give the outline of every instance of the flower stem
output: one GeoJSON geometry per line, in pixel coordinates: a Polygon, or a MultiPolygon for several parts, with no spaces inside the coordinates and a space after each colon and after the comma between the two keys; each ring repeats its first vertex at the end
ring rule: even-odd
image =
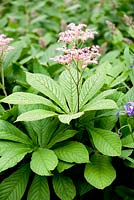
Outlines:
{"type": "MultiPolygon", "coordinates": [[[[2,61],[0,62],[1,70],[1,78],[2,88],[5,98],[7,95],[7,93],[5,87],[5,83],[4,74],[4,70],[2,61]]],[[[11,105],[9,103],[8,106],[9,104],[9,109],[11,109],[11,105]]]]}
{"type": "Polygon", "coordinates": [[[77,100],[78,106],[77,110],[79,113],[79,76],[78,63],[77,64],[77,86],[76,84],[77,92],[77,100]]]}

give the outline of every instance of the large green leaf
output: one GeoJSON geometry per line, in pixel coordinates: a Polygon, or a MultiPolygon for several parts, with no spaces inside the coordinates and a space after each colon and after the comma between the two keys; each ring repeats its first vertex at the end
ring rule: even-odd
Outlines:
{"type": "Polygon", "coordinates": [[[57,118],[51,119],[53,118],[48,118],[44,119],[35,121],[27,122],[23,122],[25,123],[25,127],[27,128],[30,133],[30,136],[32,132],[32,138],[35,134],[36,139],[35,137],[37,143],[38,143],[40,147],[43,147],[47,145],[47,147],[50,140],[52,137],[53,133],[57,132],[57,131],[59,124],[59,120],[57,118]]]}
{"type": "Polygon", "coordinates": [[[98,73],[95,75],[93,75],[86,80],[83,85],[80,93],[80,110],[90,99],[91,101],[91,99],[102,87],[104,83],[104,81],[105,75],[102,73],[98,73]]]}
{"type": "Polygon", "coordinates": [[[9,178],[4,179],[4,180],[0,185],[0,200],[21,200],[24,193],[25,192],[29,177],[30,172],[29,167],[30,166],[25,165],[25,166],[21,168],[8,177],[9,178]]]}
{"type": "Polygon", "coordinates": [[[32,154],[32,158],[30,164],[31,169],[37,174],[43,176],[48,176],[52,175],[51,172],[51,170],[54,170],[58,163],[58,161],[57,157],[54,152],[54,151],[44,148],[38,148],[37,151],[36,151],[32,154]]]}
{"type": "MultiPolygon", "coordinates": [[[[32,138],[33,143],[39,145],[41,147],[46,146],[48,143],[50,139],[52,134],[56,131],[58,126],[59,126],[59,121],[57,117],[49,117],[51,118],[40,119],[42,120],[30,121],[26,121],[22,122],[24,125],[30,138],[32,138]]],[[[32,110],[40,109],[44,110],[45,109],[44,105],[39,104],[33,105],[19,105],[18,108],[20,114],[32,110]]]]}
{"type": "Polygon", "coordinates": [[[112,95],[118,90],[115,89],[109,89],[111,90],[106,90],[97,95],[95,98],[94,97],[92,101],[89,102],[95,101],[93,102],[103,99],[105,99],[107,96],[112,95]]]}
{"type": "Polygon", "coordinates": [[[5,149],[3,150],[0,149],[1,153],[0,162],[0,172],[1,172],[5,170],[14,166],[23,159],[26,154],[31,152],[32,150],[32,149],[27,147],[26,145],[18,143],[10,143],[9,141],[9,146],[7,142],[6,141],[4,146],[4,142],[3,140],[3,144],[1,143],[2,147],[3,145],[5,149]],[[6,144],[6,148],[5,146],[6,144]],[[12,144],[14,145],[11,145],[12,144]]]}
{"type": "Polygon", "coordinates": [[[69,124],[72,119],[76,119],[80,117],[85,113],[83,112],[77,112],[79,113],[70,114],[66,114],[58,115],[59,120],[63,123],[65,123],[69,124]]]}
{"type": "Polygon", "coordinates": [[[10,140],[22,143],[31,145],[32,143],[32,142],[29,137],[20,130],[8,122],[3,120],[0,120],[0,139],[9,140],[10,140]]]}
{"type": "Polygon", "coordinates": [[[28,195],[27,200],[50,200],[50,192],[48,182],[46,177],[35,175],[35,176],[28,192],[28,195]]]}
{"type": "Polygon", "coordinates": [[[92,156],[91,161],[91,163],[87,164],[86,165],[84,173],[84,177],[86,178],[87,182],[88,182],[95,187],[99,189],[103,189],[111,184],[116,177],[116,172],[112,165],[111,164],[109,158],[107,156],[99,155],[95,154],[97,155],[92,156]]]}
{"type": "Polygon", "coordinates": [[[82,143],[73,141],[69,141],[71,142],[66,142],[62,144],[62,146],[57,147],[59,148],[54,149],[55,152],[58,158],[63,161],[73,163],[73,162],[78,163],[88,163],[89,161],[89,156],[88,152],[86,148],[82,143]]]}
{"type": "Polygon", "coordinates": [[[64,71],[63,71],[59,78],[59,82],[66,98],[71,112],[74,113],[72,112],[77,112],[78,106],[78,100],[77,102],[78,98],[77,87],[76,85],[78,81],[77,79],[79,76],[79,74],[77,74],[77,70],[76,70],[72,68],[64,71]]]}
{"type": "Polygon", "coordinates": [[[117,109],[117,105],[113,100],[109,99],[99,99],[101,100],[93,101],[93,100],[84,106],[81,110],[82,111],[90,111],[97,110],[112,109],[117,109]]]}
{"type": "Polygon", "coordinates": [[[68,169],[75,165],[74,163],[70,163],[62,161],[59,161],[57,167],[57,169],[59,173],[63,172],[63,171],[68,169]]]}
{"type": "Polygon", "coordinates": [[[116,86],[117,85],[118,85],[124,82],[128,77],[130,73],[128,69],[127,71],[125,71],[114,80],[110,85],[111,88],[116,86]]]}
{"type": "Polygon", "coordinates": [[[121,138],[122,146],[132,148],[134,148],[134,133],[128,135],[127,136],[122,138],[122,140],[121,138]]]}
{"type": "Polygon", "coordinates": [[[111,130],[115,127],[115,125],[118,119],[116,116],[116,111],[114,110],[112,111],[106,111],[108,112],[104,111],[100,111],[98,115],[97,114],[95,122],[97,124],[97,128],[98,127],[102,129],[111,130]]]}
{"type": "Polygon", "coordinates": [[[95,129],[90,129],[91,137],[92,135],[93,142],[95,146],[102,154],[110,156],[120,156],[121,154],[121,142],[119,137],[118,134],[115,133],[111,131],[98,128],[93,128],[95,129]]]}
{"type": "Polygon", "coordinates": [[[35,109],[37,110],[32,110],[24,113],[18,116],[16,121],[33,121],[47,118],[58,115],[54,112],[41,109],[35,109]]]}
{"type": "Polygon", "coordinates": [[[72,179],[70,177],[61,175],[61,174],[54,176],[53,179],[53,187],[56,194],[61,200],[73,200],[76,195],[76,191],[75,186],[73,183],[72,179]]]}
{"type": "Polygon", "coordinates": [[[54,135],[52,137],[48,145],[49,149],[50,148],[55,144],[59,142],[63,141],[74,136],[77,132],[76,130],[62,130],[58,132],[57,130],[54,135]]]}
{"type": "Polygon", "coordinates": [[[41,104],[51,107],[60,112],[63,112],[49,100],[41,96],[35,94],[23,92],[15,92],[1,100],[1,102],[12,104],[24,104],[22,105],[29,104],[41,104]]]}
{"type": "Polygon", "coordinates": [[[57,81],[55,81],[48,76],[47,75],[35,73],[35,74],[30,73],[26,73],[26,77],[27,81],[31,86],[45,95],[51,99],[65,111],[69,111],[68,110],[65,99],[64,95],[60,87],[56,82],[57,81]]]}

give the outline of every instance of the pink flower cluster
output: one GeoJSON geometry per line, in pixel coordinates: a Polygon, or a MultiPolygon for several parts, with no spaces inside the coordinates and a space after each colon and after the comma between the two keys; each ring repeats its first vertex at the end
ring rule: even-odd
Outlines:
{"type": "Polygon", "coordinates": [[[6,35],[2,34],[0,34],[0,56],[6,55],[4,54],[14,49],[13,47],[8,45],[9,43],[13,41],[13,39],[11,38],[7,38],[6,35]]]}
{"type": "Polygon", "coordinates": [[[93,31],[95,32],[91,31],[92,30],[86,27],[88,26],[84,24],[80,24],[77,26],[73,23],[72,23],[68,25],[67,28],[68,30],[64,32],[62,32],[59,34],[60,36],[58,41],[62,41],[66,43],[72,43],[76,41],[81,40],[83,42],[84,42],[89,38],[94,39],[94,34],[97,34],[97,32],[93,31]],[[84,29],[86,30],[83,30],[84,29]]]}
{"type": "Polygon", "coordinates": [[[74,61],[79,62],[81,63],[83,70],[87,65],[92,64],[98,64],[98,62],[96,58],[99,56],[100,56],[100,50],[99,46],[94,46],[94,45],[89,48],[90,47],[86,47],[79,49],[75,48],[75,47],[71,49],[67,49],[66,47],[56,49],[58,50],[62,50],[64,53],[64,55],[57,56],[53,58],[50,59],[58,62],[61,64],[70,64],[74,61]]]}
{"type": "Polygon", "coordinates": [[[74,23],[72,23],[67,26],[68,30],[59,34],[60,36],[58,41],[62,41],[68,44],[71,44],[71,48],[67,48],[66,46],[57,49],[58,51],[60,50],[64,52],[64,55],[57,56],[53,58],[50,59],[57,62],[58,62],[61,64],[70,64],[73,62],[77,63],[79,62],[81,66],[82,69],[84,69],[87,65],[92,64],[97,64],[97,57],[100,56],[100,50],[99,46],[92,45],[91,47],[78,48],[78,42],[80,41],[84,42],[89,38],[94,39],[94,34],[98,33],[96,32],[92,32],[88,27],[87,29],[87,25],[83,24],[79,24],[77,27],[74,23]],[[83,30],[84,28],[85,30],[85,31],[83,30]]]}

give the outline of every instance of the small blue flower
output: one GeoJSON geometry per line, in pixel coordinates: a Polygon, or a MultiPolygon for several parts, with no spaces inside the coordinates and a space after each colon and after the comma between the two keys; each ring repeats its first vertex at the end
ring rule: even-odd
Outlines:
{"type": "Polygon", "coordinates": [[[130,68],[133,69],[134,67],[134,65],[131,65],[130,68]]]}
{"type": "Polygon", "coordinates": [[[124,105],[125,112],[128,116],[133,117],[134,115],[134,102],[130,101],[128,102],[124,105]]]}

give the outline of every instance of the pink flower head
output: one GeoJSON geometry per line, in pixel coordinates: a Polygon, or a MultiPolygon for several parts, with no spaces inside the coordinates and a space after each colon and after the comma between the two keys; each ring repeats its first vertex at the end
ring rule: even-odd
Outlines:
{"type": "Polygon", "coordinates": [[[60,33],[59,41],[62,41],[68,44],[72,44],[68,46],[72,48],[67,48],[67,45],[56,49],[57,51],[61,51],[65,54],[63,55],[57,56],[53,58],[50,59],[57,62],[58,62],[61,64],[68,64],[68,65],[74,62],[78,64],[78,61],[80,64],[82,69],[84,69],[87,65],[92,64],[96,64],[98,63],[97,59],[100,55],[100,50],[99,46],[92,45],[91,47],[78,48],[78,42],[80,39],[83,43],[84,42],[89,38],[94,39],[94,34],[97,34],[97,32],[94,32],[87,28],[87,25],[83,24],[79,24],[77,27],[74,23],[72,23],[67,26],[67,31],[63,32],[60,33]]]}
{"type": "Polygon", "coordinates": [[[94,46],[94,45],[90,47],[86,47],[79,49],[76,48],[68,49],[66,47],[60,48],[58,48],[58,50],[62,50],[64,53],[64,55],[57,56],[53,58],[51,58],[51,60],[59,62],[61,64],[70,64],[74,61],[79,62],[81,62],[83,70],[88,64],[96,64],[98,63],[96,59],[96,58],[100,56],[100,50],[99,46],[94,46]]]}
{"type": "Polygon", "coordinates": [[[71,43],[81,40],[83,42],[84,42],[89,38],[94,39],[94,34],[96,34],[98,33],[94,31],[94,33],[91,29],[87,28],[87,25],[83,24],[76,25],[73,23],[72,23],[67,26],[67,30],[64,32],[59,33],[59,37],[60,36],[58,41],[62,41],[69,44],[70,43],[71,43]]]}
{"type": "Polygon", "coordinates": [[[2,56],[6,54],[8,52],[14,49],[13,47],[8,45],[9,43],[13,41],[13,39],[11,38],[7,38],[6,35],[2,34],[0,36],[0,55],[2,56]]]}

